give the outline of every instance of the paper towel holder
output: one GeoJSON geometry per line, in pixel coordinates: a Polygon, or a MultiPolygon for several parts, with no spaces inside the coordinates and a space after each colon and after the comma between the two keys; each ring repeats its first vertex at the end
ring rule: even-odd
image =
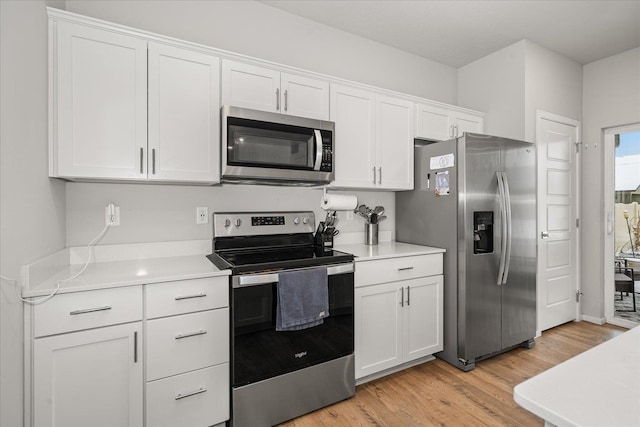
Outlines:
{"type": "Polygon", "coordinates": [[[357,197],[350,195],[331,195],[327,193],[327,187],[323,187],[323,195],[321,201],[321,208],[326,211],[349,210],[353,210],[357,205],[357,197]],[[353,207],[350,205],[353,204],[353,207]]]}

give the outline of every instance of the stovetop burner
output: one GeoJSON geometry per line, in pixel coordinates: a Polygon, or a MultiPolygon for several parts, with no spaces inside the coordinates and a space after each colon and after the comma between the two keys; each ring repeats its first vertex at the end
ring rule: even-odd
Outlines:
{"type": "Polygon", "coordinates": [[[220,269],[231,269],[233,274],[273,271],[349,262],[353,261],[353,255],[339,251],[320,247],[314,245],[313,232],[315,225],[314,212],[284,212],[276,213],[214,213],[214,230],[213,253],[207,257],[220,269]]]}

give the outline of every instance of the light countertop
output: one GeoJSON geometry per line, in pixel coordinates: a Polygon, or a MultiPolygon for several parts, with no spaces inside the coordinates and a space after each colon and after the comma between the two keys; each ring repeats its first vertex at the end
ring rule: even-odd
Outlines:
{"type": "Polygon", "coordinates": [[[640,426],[640,327],[636,327],[628,331],[564,362],[514,387],[514,400],[526,409],[544,419],[547,424],[559,426],[640,426]]]}
{"type": "MultiPolygon", "coordinates": [[[[172,242],[172,243],[125,245],[111,245],[94,248],[95,254],[92,261],[81,275],[73,280],[61,282],[58,293],[74,292],[153,283],[229,275],[230,270],[220,270],[206,258],[209,247],[198,242],[172,242]]],[[[22,293],[23,297],[35,297],[48,295],[55,289],[58,281],[71,277],[82,269],[87,258],[82,248],[78,248],[79,253],[74,253],[75,248],[69,248],[23,267],[21,276],[22,293]]]]}
{"type": "Polygon", "coordinates": [[[339,244],[334,246],[334,249],[352,254],[356,257],[355,261],[358,262],[374,260],[410,256],[427,255],[431,254],[444,253],[446,249],[411,244],[394,241],[388,241],[386,242],[380,242],[376,245],[352,244],[339,244]]]}

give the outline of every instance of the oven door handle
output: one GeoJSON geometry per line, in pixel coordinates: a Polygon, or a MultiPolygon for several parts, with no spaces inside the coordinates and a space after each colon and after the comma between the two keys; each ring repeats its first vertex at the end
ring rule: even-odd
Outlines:
{"type": "MultiPolygon", "coordinates": [[[[271,274],[262,274],[250,275],[232,276],[232,287],[235,288],[268,284],[279,282],[278,273],[273,273],[271,274]]],[[[332,265],[326,267],[328,276],[350,273],[354,271],[353,263],[346,263],[344,264],[332,265]]]]}

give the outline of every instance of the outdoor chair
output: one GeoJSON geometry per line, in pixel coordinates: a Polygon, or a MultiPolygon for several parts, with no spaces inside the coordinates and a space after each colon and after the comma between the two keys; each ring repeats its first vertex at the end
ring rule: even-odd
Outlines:
{"type": "Polygon", "coordinates": [[[631,292],[633,304],[633,311],[636,312],[636,305],[634,283],[634,272],[633,268],[629,267],[626,260],[615,260],[615,292],[620,292],[621,301],[623,298],[623,293],[627,293],[627,297],[631,292]]]}

